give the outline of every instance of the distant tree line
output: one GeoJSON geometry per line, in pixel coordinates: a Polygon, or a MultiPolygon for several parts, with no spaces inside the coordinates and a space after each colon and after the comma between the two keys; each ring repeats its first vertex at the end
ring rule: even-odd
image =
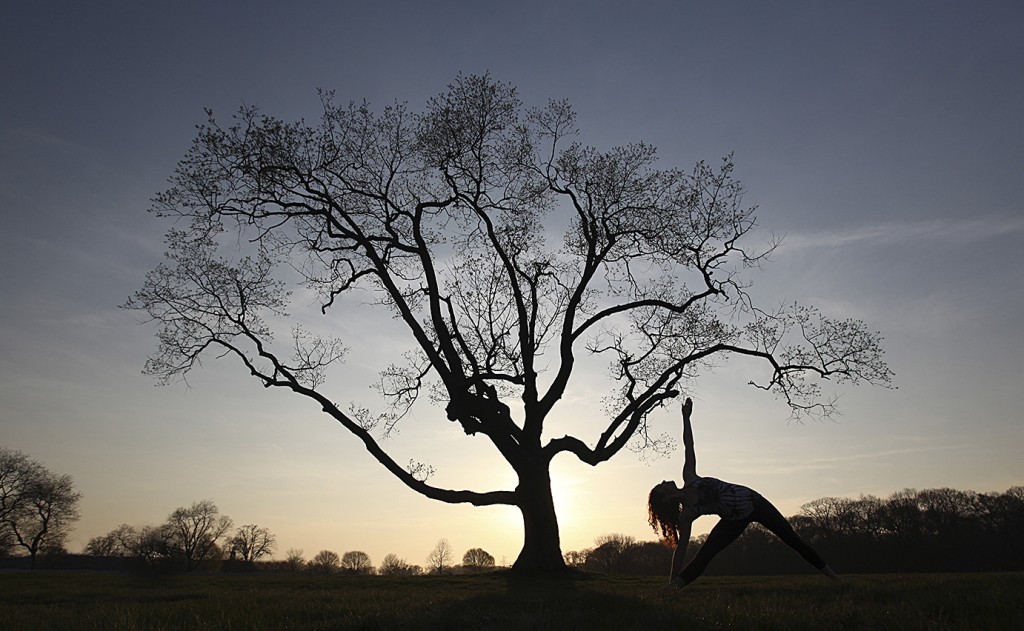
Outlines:
{"type": "MultiPolygon", "coordinates": [[[[494,557],[479,547],[465,552],[462,566],[453,566],[453,548],[447,539],[441,539],[427,557],[426,567],[412,564],[392,553],[386,556],[379,567],[375,568],[368,553],[357,550],[348,551],[340,555],[332,550],[323,549],[307,561],[302,549],[288,549],[283,560],[269,560],[276,547],[276,538],[267,528],[252,524],[243,525],[231,534],[232,521],[220,513],[213,501],[205,500],[175,510],[163,524],[139,528],[123,524],[104,535],[92,538],[83,551],[85,555],[106,560],[121,559],[124,563],[103,565],[110,569],[143,568],[158,571],[193,571],[197,570],[302,572],[326,575],[340,574],[358,576],[407,576],[490,571],[495,567],[494,557]]],[[[87,568],[89,563],[78,563],[87,568]]]]}
{"type": "Polygon", "coordinates": [[[203,500],[173,511],[164,523],[137,528],[127,524],[122,524],[106,534],[90,539],[83,550],[86,555],[97,557],[136,559],[141,566],[154,570],[191,572],[200,569],[218,569],[225,560],[237,561],[243,564],[252,563],[272,554],[276,546],[276,539],[269,529],[253,524],[246,524],[233,531],[233,520],[221,514],[213,500],[203,500]]]}
{"type": "Polygon", "coordinates": [[[425,567],[409,563],[394,553],[390,553],[385,556],[379,567],[374,567],[368,554],[361,551],[349,551],[340,556],[332,550],[322,550],[308,561],[304,561],[301,550],[292,549],[287,552],[286,560],[281,564],[265,563],[263,569],[274,570],[285,570],[294,572],[305,571],[317,574],[342,574],[366,576],[374,575],[387,576],[415,576],[427,574],[475,573],[493,570],[496,566],[494,557],[481,548],[473,548],[466,551],[463,557],[461,566],[453,565],[453,548],[447,539],[441,538],[427,556],[425,567]]]}
{"type": "MultiPolygon", "coordinates": [[[[885,499],[867,495],[857,499],[826,497],[803,505],[799,514],[789,518],[795,530],[828,560],[837,571],[851,573],[894,572],[942,572],[1024,570],[1024,486],[1015,486],[1003,493],[979,493],[946,488],[898,491],[885,499]]],[[[593,548],[565,553],[566,564],[589,571],[624,574],[667,574],[673,550],[657,542],[639,542],[625,535],[613,534],[598,538],[593,548]]],[[[706,573],[724,575],[801,573],[808,571],[802,560],[772,534],[755,523],[734,543],[713,560],[706,573]]],[[[687,554],[692,557],[707,535],[692,538],[687,554]]]]}

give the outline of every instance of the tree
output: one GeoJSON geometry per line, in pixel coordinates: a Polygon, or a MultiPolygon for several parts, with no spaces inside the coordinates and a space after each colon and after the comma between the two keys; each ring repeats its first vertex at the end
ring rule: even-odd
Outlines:
{"type": "Polygon", "coordinates": [[[158,526],[146,526],[139,532],[136,546],[135,553],[150,569],[155,569],[163,565],[170,565],[179,554],[175,540],[177,535],[170,524],[166,523],[158,526]]]}
{"type": "Polygon", "coordinates": [[[235,535],[228,541],[229,553],[243,561],[254,562],[264,556],[272,555],[276,545],[276,539],[269,529],[252,524],[248,524],[239,528],[235,535]]]}
{"type": "Polygon", "coordinates": [[[107,534],[90,539],[84,548],[84,553],[91,556],[130,557],[136,555],[138,551],[140,535],[137,529],[127,524],[122,524],[107,534]]]}
{"type": "Polygon", "coordinates": [[[425,563],[432,573],[437,574],[443,573],[445,569],[450,568],[452,563],[453,549],[447,538],[440,538],[435,547],[428,555],[425,563]]]}
{"type": "Polygon", "coordinates": [[[905,545],[912,545],[920,542],[923,531],[922,515],[917,496],[917,491],[913,489],[905,489],[891,495],[882,505],[877,516],[880,531],[905,545]]]}
{"type": "Polygon", "coordinates": [[[608,573],[623,573],[623,562],[628,551],[637,544],[633,537],[620,534],[609,534],[598,537],[595,541],[595,548],[588,553],[585,568],[608,573]]]}
{"type": "Polygon", "coordinates": [[[423,569],[418,566],[408,564],[405,560],[400,558],[395,553],[389,553],[384,558],[378,570],[378,574],[382,576],[412,576],[421,574],[423,569]]]}
{"type": "Polygon", "coordinates": [[[360,575],[373,574],[373,569],[371,559],[367,553],[360,551],[348,551],[343,554],[341,560],[341,568],[343,572],[360,575]]]}
{"type": "Polygon", "coordinates": [[[863,532],[863,520],[856,501],[849,498],[839,497],[824,497],[812,501],[801,506],[801,513],[808,521],[806,527],[808,531],[809,539],[813,540],[821,538],[837,540],[843,538],[848,538],[859,532],[863,532]]]}
{"type": "Polygon", "coordinates": [[[564,562],[569,567],[577,569],[583,568],[586,562],[588,556],[591,551],[590,548],[578,551],[569,551],[564,554],[564,562]]]}
{"type": "Polygon", "coordinates": [[[305,567],[306,563],[303,556],[303,550],[291,548],[286,551],[286,555],[284,563],[286,568],[290,571],[295,572],[299,572],[305,567]]]}
{"type": "Polygon", "coordinates": [[[672,550],[661,542],[648,541],[634,544],[624,552],[624,557],[619,564],[623,572],[630,574],[655,575],[665,575],[665,567],[671,567],[672,550]]]}
{"type": "Polygon", "coordinates": [[[495,564],[495,560],[493,556],[481,548],[473,548],[468,550],[463,556],[462,565],[467,568],[476,570],[489,569],[494,568],[495,564]]]}
{"type": "Polygon", "coordinates": [[[340,557],[336,552],[329,550],[321,550],[309,561],[307,565],[310,570],[316,573],[331,574],[337,572],[340,566],[340,557]]]}
{"type": "Polygon", "coordinates": [[[184,562],[186,571],[193,571],[204,561],[216,559],[219,554],[218,540],[225,536],[232,526],[232,519],[220,514],[215,504],[210,499],[193,503],[189,508],[182,507],[175,510],[168,518],[166,526],[172,537],[172,544],[176,553],[184,562]]]}
{"type": "Polygon", "coordinates": [[[336,105],[331,94],[322,94],[324,114],[318,123],[288,123],[244,106],[226,128],[210,114],[165,190],[154,199],[154,212],[177,219],[167,234],[167,257],[124,306],[145,312],[158,327],[158,347],[144,369],[164,383],[184,378],[206,355],[231,356],[266,387],[282,388],[312,402],[356,437],[383,467],[414,491],[442,502],[516,506],[523,518],[523,545],[514,569],[563,569],[549,470],[553,457],[566,452],[593,466],[605,462],[633,440],[638,449],[665,449],[649,425],[650,414],[679,395],[680,388],[728,357],[749,358],[765,370],[750,383],[780,395],[796,414],[831,414],[836,399],[821,383],[890,383],[878,335],[856,320],[833,320],[797,304],[767,311],[755,304],[742,270],[764,264],[775,243],[757,251],[744,244],[755,226],[755,207],[744,207],[731,156],[716,168],[700,161],[692,170],[655,168],[656,150],[644,142],[602,151],[578,143],[575,112],[564,100],[525,110],[513,87],[486,76],[462,76],[418,113],[399,103],[375,113],[368,105],[336,105]],[[378,403],[341,403],[327,387],[331,367],[344,360],[348,348],[336,337],[313,335],[296,314],[287,343],[275,343],[273,331],[287,320],[291,282],[320,294],[319,312],[366,308],[390,313],[407,334],[410,351],[380,372],[378,403]],[[439,405],[468,437],[484,437],[515,472],[518,482],[513,490],[458,490],[429,484],[430,466],[414,460],[403,467],[381,442],[423,401],[439,405]],[[570,386],[574,371],[587,360],[608,362],[613,383],[604,418],[591,418],[586,435],[544,437],[545,423],[570,386]]]}
{"type": "Polygon", "coordinates": [[[41,465],[33,461],[25,453],[0,446],[0,544],[5,555],[17,546],[11,524],[29,496],[31,483],[41,465]]]}
{"type": "Polygon", "coordinates": [[[5,542],[5,546],[15,545],[23,548],[31,558],[30,565],[34,569],[38,552],[46,550],[63,550],[63,545],[74,522],[79,518],[78,505],[81,495],[74,487],[72,476],[55,474],[39,463],[32,460],[22,452],[0,447],[0,543],[5,542]]]}

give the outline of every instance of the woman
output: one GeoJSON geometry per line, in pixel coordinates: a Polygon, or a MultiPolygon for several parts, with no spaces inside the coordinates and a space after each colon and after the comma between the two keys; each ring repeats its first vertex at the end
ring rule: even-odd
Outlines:
{"type": "Polygon", "coordinates": [[[681,588],[696,580],[703,572],[712,558],[736,539],[750,523],[757,522],[773,533],[802,556],[805,560],[831,579],[838,580],[837,576],[820,556],[796,534],[792,527],[775,506],[755,491],[747,487],[696,474],[696,462],[690,418],[693,402],[687,397],[682,409],[685,458],[682,474],[684,484],[681,489],[671,481],[665,481],[651,489],[648,507],[650,524],[668,543],[676,546],[672,559],[670,587],[681,588]],[[693,522],[698,516],[712,514],[722,517],[691,561],[682,568],[693,522]]]}

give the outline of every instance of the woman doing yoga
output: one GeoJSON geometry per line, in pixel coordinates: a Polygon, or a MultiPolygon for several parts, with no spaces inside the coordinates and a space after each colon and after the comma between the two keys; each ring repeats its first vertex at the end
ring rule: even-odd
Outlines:
{"type": "Polygon", "coordinates": [[[670,587],[681,588],[696,580],[703,572],[713,557],[738,538],[750,523],[758,522],[799,553],[805,560],[831,579],[838,580],[837,576],[820,556],[800,538],[776,507],[754,490],[714,478],[698,476],[691,424],[692,401],[687,398],[682,408],[685,459],[682,471],[684,485],[681,489],[673,481],[664,481],[651,490],[648,503],[649,521],[652,527],[661,534],[666,542],[675,546],[672,561],[670,587]],[[718,515],[721,519],[711,531],[693,559],[686,566],[682,567],[690,535],[692,523],[697,517],[708,514],[718,515]]]}

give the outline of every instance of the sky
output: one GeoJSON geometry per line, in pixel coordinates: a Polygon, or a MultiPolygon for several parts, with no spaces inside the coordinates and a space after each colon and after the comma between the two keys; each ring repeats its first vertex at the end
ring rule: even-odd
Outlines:
{"type": "MultiPolygon", "coordinates": [[[[515,508],[450,505],[422,498],[394,479],[338,424],[287,393],[266,391],[230,361],[210,359],[184,383],[160,387],[140,370],[156,344],[154,327],[140,323],[140,314],[119,309],[162,258],[165,223],[145,211],[187,150],[206,107],[225,119],[243,103],[288,120],[318,116],[317,88],[334,89],[339,102],[367,100],[378,107],[400,100],[416,109],[461,73],[484,73],[515,85],[527,106],[566,97],[578,111],[582,142],[602,149],[641,140],[659,147],[660,166],[686,168],[733,152],[748,203],[758,205],[759,237],[785,236],[770,265],[750,277],[763,303],[800,301],[833,316],[861,318],[882,335],[896,389],[866,386],[840,389],[841,417],[793,423],[783,402],[746,385],[764,366],[731,361],[692,388],[699,473],[752,486],[790,516],[818,497],[884,496],[909,487],[999,492],[1024,483],[1022,376],[1024,304],[1024,6],[1017,2],[531,2],[38,2],[0,7],[0,445],[25,452],[54,471],[72,475],[82,495],[80,519],[67,544],[72,552],[120,524],[160,524],[175,508],[209,498],[238,525],[256,523],[276,533],[279,551],[362,550],[377,564],[390,552],[421,566],[439,538],[448,538],[457,555],[480,546],[502,563],[514,562],[521,543],[521,523],[515,508]]],[[[653,541],[644,510],[650,486],[679,476],[680,455],[657,459],[625,451],[596,468],[561,455],[552,464],[563,551],[584,549],[611,532],[653,541]]],[[[511,489],[515,480],[494,451],[447,421],[441,410],[419,410],[388,445],[398,456],[432,463],[437,484],[478,490],[511,489]]],[[[335,400],[366,400],[369,361],[408,347],[394,331],[374,327],[374,315],[356,311],[335,321],[356,342],[342,379],[328,385],[335,400]]],[[[600,396],[608,384],[599,372],[583,375],[551,420],[553,428],[577,427],[592,445],[600,429],[600,396]]],[[[654,417],[657,429],[678,432],[677,408],[654,417]]],[[[706,517],[695,524],[695,535],[715,524],[706,517]]]]}

